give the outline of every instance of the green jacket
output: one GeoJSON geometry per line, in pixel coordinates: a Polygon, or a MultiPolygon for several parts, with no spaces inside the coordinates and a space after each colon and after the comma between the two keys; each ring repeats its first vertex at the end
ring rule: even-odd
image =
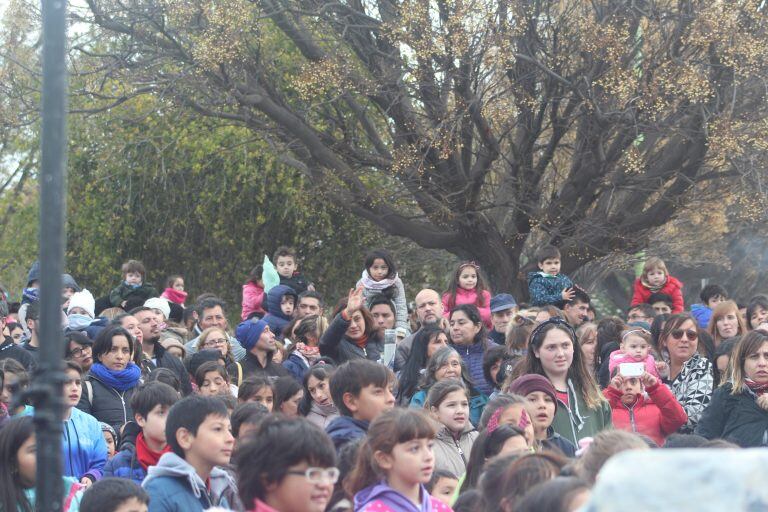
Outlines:
{"type": "Polygon", "coordinates": [[[114,307],[121,307],[122,303],[127,300],[133,298],[139,298],[145,301],[150,298],[159,296],[158,292],[153,286],[146,284],[142,284],[137,287],[130,287],[123,282],[117,287],[112,290],[109,295],[110,304],[114,307]]]}
{"type": "Polygon", "coordinates": [[[611,411],[610,404],[604,399],[598,409],[588,409],[580,393],[576,393],[572,381],[568,379],[568,397],[571,408],[558,399],[557,408],[552,425],[553,431],[570,441],[578,448],[578,441],[586,437],[593,437],[602,430],[612,427],[611,411]]]}

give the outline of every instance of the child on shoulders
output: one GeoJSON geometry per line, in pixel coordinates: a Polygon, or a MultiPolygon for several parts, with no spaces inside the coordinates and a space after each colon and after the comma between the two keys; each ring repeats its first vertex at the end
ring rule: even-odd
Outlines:
{"type": "Polygon", "coordinates": [[[394,304],[397,336],[403,339],[410,332],[408,320],[407,303],[403,283],[397,273],[397,269],[393,259],[387,251],[377,249],[368,253],[364,263],[365,267],[361,279],[357,282],[356,287],[361,286],[365,287],[363,292],[366,302],[366,306],[371,309],[373,299],[381,294],[394,304]]]}
{"type": "Polygon", "coordinates": [[[457,306],[467,304],[476,306],[487,329],[493,328],[491,317],[490,307],[491,295],[487,284],[480,271],[480,267],[473,261],[461,263],[453,275],[448,291],[442,295],[443,311],[443,317],[448,318],[452,310],[457,306]]]}
{"type": "Polygon", "coordinates": [[[263,317],[266,313],[264,306],[264,301],[265,295],[264,284],[262,279],[263,265],[258,265],[251,270],[248,280],[242,287],[242,301],[241,320],[246,320],[253,316],[263,317]]]}
{"type": "Polygon", "coordinates": [[[561,273],[561,254],[557,247],[548,245],[540,249],[536,256],[540,271],[528,273],[528,283],[531,306],[538,307],[552,305],[562,308],[563,304],[573,299],[575,292],[573,288],[574,284],[568,276],[561,273]]]}
{"type": "Polygon", "coordinates": [[[169,301],[184,307],[185,302],[188,294],[184,289],[185,285],[183,276],[179,275],[170,275],[166,282],[166,287],[161,296],[169,301]]]}
{"type": "Polygon", "coordinates": [[[296,250],[290,247],[280,246],[274,254],[273,261],[276,269],[280,277],[280,284],[291,287],[297,295],[309,290],[314,291],[314,287],[299,271],[296,250]]]}
{"type": "Polygon", "coordinates": [[[146,271],[142,262],[135,260],[130,260],[123,264],[121,269],[122,275],[122,282],[110,292],[109,297],[110,306],[125,308],[128,300],[135,299],[143,304],[147,299],[158,296],[157,290],[152,286],[144,283],[146,276],[146,271]]]}
{"type": "Polygon", "coordinates": [[[682,293],[683,284],[677,279],[670,276],[664,261],[657,257],[651,257],[645,262],[641,276],[635,280],[633,297],[631,304],[633,306],[642,303],[648,303],[651,295],[657,292],[669,295],[673,301],[672,314],[678,314],[684,312],[684,303],[682,293]]]}

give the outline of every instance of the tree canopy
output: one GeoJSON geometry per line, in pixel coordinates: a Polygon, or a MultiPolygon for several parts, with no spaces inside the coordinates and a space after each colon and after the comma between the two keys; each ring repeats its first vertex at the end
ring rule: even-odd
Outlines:
{"type": "MultiPolygon", "coordinates": [[[[377,0],[372,2],[307,0],[148,0],[126,3],[113,0],[89,0],[76,19],[92,25],[91,39],[76,46],[92,59],[80,71],[100,70],[82,89],[102,109],[150,91],[209,117],[241,125],[270,146],[281,161],[299,169],[325,198],[391,234],[409,238],[423,247],[444,249],[481,262],[498,285],[520,291],[515,278],[534,246],[551,241],[565,248],[565,271],[614,252],[634,252],[646,246],[655,230],[696,199],[717,197],[763,178],[766,146],[764,78],[768,53],[765,7],[761,1],[616,1],[377,0]]],[[[765,207],[765,197],[753,196],[754,208],[765,207]]]]}

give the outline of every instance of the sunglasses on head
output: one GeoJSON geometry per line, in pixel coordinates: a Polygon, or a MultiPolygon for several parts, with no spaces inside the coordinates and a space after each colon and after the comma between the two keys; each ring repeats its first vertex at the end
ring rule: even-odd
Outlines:
{"type": "Polygon", "coordinates": [[[697,331],[690,329],[686,330],[680,329],[676,329],[671,331],[671,336],[677,340],[681,340],[685,336],[688,340],[693,341],[697,340],[698,336],[697,331]]]}

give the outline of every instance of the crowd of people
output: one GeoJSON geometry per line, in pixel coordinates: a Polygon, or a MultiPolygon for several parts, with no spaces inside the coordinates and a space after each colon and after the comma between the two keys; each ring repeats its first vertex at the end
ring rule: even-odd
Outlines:
{"type": "MultiPolygon", "coordinates": [[[[560,252],[548,245],[537,252],[538,271],[528,274],[529,301],[525,303],[487,283],[478,264],[466,261],[457,266],[444,293],[429,289],[417,290],[410,305],[394,259],[386,250],[373,250],[364,259],[362,276],[348,294],[331,307],[299,268],[294,250],[279,247],[268,267],[256,266],[243,286],[238,325],[229,326],[235,313],[212,292],[189,300],[182,275],[170,276],[162,293],[148,283],[143,263],[132,259],[122,266],[120,284],[98,298],[68,275],[63,276],[62,312],[64,373],[62,430],[63,510],[90,512],[233,510],[239,512],[426,511],[576,511],[586,505],[604,462],[621,451],[688,447],[768,447],[768,296],[758,295],[741,304],[731,300],[724,286],[707,285],[700,291],[701,302],[686,309],[681,284],[657,257],[646,260],[625,315],[597,318],[588,293],[560,271],[560,252]],[[276,270],[279,282],[266,276],[276,270]]],[[[27,391],[38,370],[39,266],[34,264],[18,304],[0,300],[0,390],[0,512],[32,511],[36,503],[35,410],[27,391]]]]}

